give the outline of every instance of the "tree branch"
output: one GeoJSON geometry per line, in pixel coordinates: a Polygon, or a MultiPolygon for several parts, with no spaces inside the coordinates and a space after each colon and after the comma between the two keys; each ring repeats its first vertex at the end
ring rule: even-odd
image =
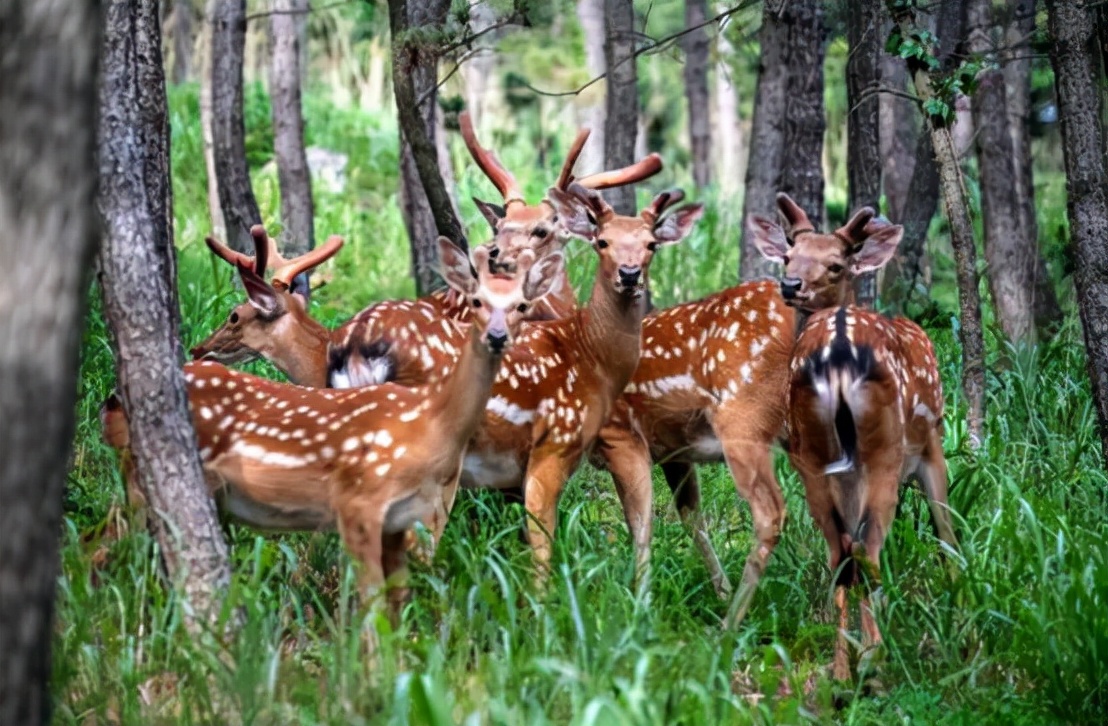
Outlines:
{"type": "Polygon", "coordinates": [[[313,8],[309,7],[305,9],[273,10],[261,11],[246,15],[245,19],[247,22],[275,15],[293,15],[310,14],[316,12],[332,9],[343,5],[350,4],[354,0],[339,0],[326,5],[313,8]]]}

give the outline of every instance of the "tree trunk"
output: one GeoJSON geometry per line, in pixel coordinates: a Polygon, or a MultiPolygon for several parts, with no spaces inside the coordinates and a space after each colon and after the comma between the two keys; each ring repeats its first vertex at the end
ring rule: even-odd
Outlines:
{"type": "Polygon", "coordinates": [[[173,84],[180,84],[189,80],[192,75],[194,9],[193,11],[192,0],[174,0],[172,8],[172,23],[173,55],[172,78],[173,84]]]}
{"type": "MultiPolygon", "coordinates": [[[[710,103],[708,86],[709,38],[705,26],[684,35],[680,42],[685,55],[684,76],[688,114],[694,185],[699,189],[707,186],[711,181],[712,154],[711,149],[710,103]]],[[[702,25],[707,19],[707,0],[685,0],[685,26],[689,28],[702,25]]]]}
{"type": "Polygon", "coordinates": [[[171,579],[181,590],[186,603],[185,618],[194,631],[214,622],[230,579],[228,550],[218,524],[214,502],[207,489],[197,451],[180,363],[183,358],[176,288],[176,264],[172,227],[168,121],[156,0],[111,0],[105,13],[98,133],[101,214],[106,232],[99,265],[105,312],[117,352],[117,380],[129,422],[130,446],[140,485],[150,507],[150,522],[171,579]]]}
{"type": "Polygon", "coordinates": [[[489,112],[495,108],[494,96],[498,94],[497,73],[498,56],[493,47],[497,31],[488,31],[497,21],[496,12],[488,0],[476,0],[469,5],[469,28],[472,33],[486,33],[480,41],[481,49],[469,57],[461,66],[460,73],[463,79],[466,107],[479,134],[484,130],[483,124],[487,124],[489,112]]]}
{"type": "MultiPolygon", "coordinates": [[[[767,0],[764,4],[762,25],[759,35],[761,53],[750,142],[750,154],[746,169],[743,219],[755,214],[774,214],[776,192],[785,191],[817,222],[824,217],[823,198],[822,152],[825,123],[823,108],[823,9],[819,0],[767,0]]],[[[757,252],[744,225],[740,261],[741,279],[773,275],[773,266],[757,252]]]]}
{"type": "MultiPolygon", "coordinates": [[[[634,35],[634,8],[631,0],[604,0],[605,26],[605,42],[604,47],[607,77],[606,113],[604,138],[605,164],[606,168],[620,168],[635,162],[635,148],[638,129],[639,106],[634,35]]],[[[633,215],[637,212],[634,185],[627,185],[605,191],[605,197],[618,214],[633,215]]]]}
{"type": "MultiPolygon", "coordinates": [[[[884,14],[880,0],[861,0],[849,4],[847,22],[850,49],[846,69],[846,79],[848,103],[848,155],[847,164],[849,195],[848,209],[852,212],[862,206],[869,206],[880,212],[881,173],[882,169],[879,115],[879,98],[876,90],[881,82],[880,56],[883,44],[880,34],[884,14]]],[[[876,297],[876,271],[857,275],[855,286],[858,303],[865,306],[872,306],[876,297]]]]}
{"type": "Polygon", "coordinates": [[[220,202],[214,150],[212,95],[212,69],[213,65],[212,46],[214,27],[213,19],[219,0],[208,0],[202,23],[200,96],[199,101],[208,197],[208,203],[211,228],[210,233],[220,240],[226,240],[226,227],[220,202]]]}
{"type": "Polygon", "coordinates": [[[744,149],[738,108],[739,104],[738,94],[731,76],[731,70],[726,59],[731,58],[734,50],[722,32],[717,37],[717,57],[715,77],[715,90],[716,120],[714,149],[717,162],[716,172],[717,186],[722,197],[730,197],[737,192],[740,180],[745,173],[744,149]]]}
{"type": "MultiPolygon", "coordinates": [[[[605,101],[602,95],[604,86],[597,84],[582,92],[579,113],[582,125],[591,129],[590,139],[583,150],[576,167],[580,177],[601,171],[604,165],[605,141],[605,101]]],[[[590,78],[597,77],[606,72],[605,42],[604,0],[578,0],[576,7],[577,16],[583,32],[586,66],[590,78]]]]}
{"type": "Polygon", "coordinates": [[[10,272],[0,279],[0,433],[0,656],[0,724],[50,723],[51,644],[63,514],[63,496],[74,427],[79,352],[89,270],[97,242],[94,139],[95,81],[100,20],[95,2],[53,2],[42,0],[7,0],[0,5],[0,107],[6,110],[0,117],[0,267],[10,272]]]}
{"type": "Polygon", "coordinates": [[[1092,10],[1079,0],[1047,0],[1051,39],[1051,59],[1054,70],[1067,180],[1067,205],[1072,244],[1076,261],[1075,281],[1088,358],[1088,370],[1096,403],[1104,458],[1108,463],[1108,172],[1106,168],[1103,124],[1100,116],[1103,79],[1092,10]]]}
{"type": "Polygon", "coordinates": [[[1009,7],[1003,45],[1006,49],[1002,55],[1008,113],[1008,125],[1011,137],[1016,172],[1013,179],[1018,199],[1019,223],[1033,243],[1034,276],[1033,316],[1039,339],[1047,339],[1053,336],[1063,320],[1063,315],[1051,276],[1038,246],[1038,232],[1034,196],[1030,125],[1032,111],[1030,99],[1031,77],[1030,38],[1035,29],[1035,0],[1014,0],[1009,7]]]}
{"type": "MultiPolygon", "coordinates": [[[[274,136],[274,149],[278,171],[283,229],[280,239],[281,248],[292,256],[302,255],[314,247],[314,211],[310,171],[306,159],[301,97],[301,53],[299,32],[296,12],[308,11],[308,0],[275,0],[271,20],[271,63],[269,80],[274,136]]],[[[306,295],[310,290],[306,272],[294,281],[293,289],[306,295]]]]}
{"type": "MultiPolygon", "coordinates": [[[[879,136],[882,165],[882,183],[886,204],[886,213],[891,220],[898,221],[903,218],[914,171],[920,135],[918,125],[919,112],[913,101],[890,93],[882,93],[879,97],[879,136]]],[[[881,52],[879,74],[884,88],[907,92],[909,83],[904,63],[900,59],[881,52]]],[[[889,23],[883,22],[880,38],[887,37],[889,23]]],[[[937,204],[938,193],[936,187],[935,198],[937,204]]],[[[886,13],[882,12],[882,19],[886,19],[886,13]]]]}
{"type": "MultiPolygon", "coordinates": [[[[999,324],[1010,341],[1034,341],[1033,308],[1036,248],[1031,229],[1022,223],[1016,182],[1017,172],[1007,116],[1007,104],[1003,74],[997,67],[980,72],[972,105],[977,136],[977,147],[984,235],[984,250],[988,268],[988,281],[999,324]]],[[[996,45],[993,33],[996,24],[992,15],[992,0],[970,0],[968,4],[969,52],[989,59],[996,45]]]]}
{"type": "Polygon", "coordinates": [[[437,259],[436,240],[439,235],[447,237],[463,248],[468,246],[441,171],[435,136],[436,128],[435,115],[437,106],[435,88],[437,82],[438,50],[428,45],[427,38],[412,38],[409,29],[419,29],[423,34],[445,23],[450,4],[448,0],[409,3],[408,0],[389,0],[389,7],[393,60],[393,83],[401,135],[401,204],[409,237],[412,256],[412,270],[418,294],[423,295],[441,285],[435,269],[437,259]]]}
{"type": "MultiPolygon", "coordinates": [[[[949,223],[959,289],[960,313],[960,338],[963,360],[962,386],[968,409],[967,422],[971,443],[975,448],[980,444],[984,422],[984,349],[975,247],[972,224],[957,152],[950,129],[939,116],[930,115],[927,119],[928,129],[938,165],[940,186],[949,223]]],[[[897,0],[887,0],[890,13],[906,39],[917,30],[914,8],[901,6],[897,0]]],[[[934,96],[932,77],[924,64],[909,67],[917,95],[923,105],[934,96]]]]}
{"type": "Polygon", "coordinates": [[[227,242],[233,249],[253,255],[253,243],[248,230],[262,221],[251,185],[245,150],[245,134],[243,116],[243,67],[246,24],[245,13],[245,0],[212,0],[212,74],[211,78],[213,149],[220,204],[226,228],[227,242]]]}

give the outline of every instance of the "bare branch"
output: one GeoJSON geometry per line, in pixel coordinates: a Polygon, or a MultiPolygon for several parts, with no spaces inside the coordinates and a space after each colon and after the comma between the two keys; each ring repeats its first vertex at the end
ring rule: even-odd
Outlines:
{"type": "Polygon", "coordinates": [[[260,11],[255,13],[246,15],[246,22],[275,15],[294,15],[307,14],[332,9],[343,5],[350,4],[354,0],[336,0],[338,1],[317,7],[309,7],[305,9],[275,10],[260,11]]]}

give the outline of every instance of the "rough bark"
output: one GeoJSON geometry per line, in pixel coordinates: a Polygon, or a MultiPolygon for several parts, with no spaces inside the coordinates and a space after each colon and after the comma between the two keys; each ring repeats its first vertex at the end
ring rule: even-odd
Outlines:
{"type": "MultiPolygon", "coordinates": [[[[967,424],[971,442],[975,447],[980,444],[984,423],[984,348],[973,227],[957,152],[950,128],[938,116],[927,116],[927,125],[939,170],[939,183],[949,224],[959,290],[960,324],[959,330],[963,361],[962,386],[967,406],[967,424]]],[[[887,0],[889,9],[903,36],[908,38],[917,28],[913,6],[900,6],[897,0],[887,0]]],[[[916,92],[923,105],[933,96],[933,78],[923,64],[908,66],[916,92]]]]}
{"type": "MultiPolygon", "coordinates": [[[[1010,341],[1034,341],[1033,309],[1036,246],[1031,229],[1021,223],[1020,204],[1016,186],[1017,171],[1008,120],[1004,77],[999,68],[990,68],[979,74],[972,105],[973,110],[980,181],[984,237],[984,251],[988,267],[988,282],[999,325],[1010,341]]],[[[972,0],[968,3],[969,51],[990,60],[996,46],[994,31],[997,25],[993,16],[991,0],[972,0]]]]}
{"type": "Polygon", "coordinates": [[[495,41],[496,32],[487,30],[497,22],[496,12],[488,0],[478,0],[471,3],[469,9],[469,29],[473,34],[483,33],[480,49],[474,47],[475,52],[462,64],[460,72],[463,79],[466,107],[479,134],[485,129],[483,124],[488,123],[488,115],[495,107],[495,97],[499,90],[497,82],[497,67],[498,57],[492,46],[495,41]]]}
{"type": "MultiPolygon", "coordinates": [[[[301,255],[314,247],[314,209],[310,174],[305,149],[301,94],[301,53],[299,30],[295,12],[307,12],[308,0],[275,0],[271,17],[271,58],[269,84],[274,135],[274,148],[279,181],[283,230],[279,238],[281,249],[293,255],[301,255]]],[[[295,280],[294,289],[304,294],[310,291],[306,272],[295,280]]]]}
{"type": "Polygon", "coordinates": [[[721,195],[726,197],[735,194],[739,186],[739,181],[746,172],[745,149],[742,140],[743,135],[739,117],[739,101],[737,91],[731,77],[732,73],[727,61],[733,55],[733,47],[721,32],[717,37],[717,54],[718,58],[715,71],[715,97],[716,113],[715,118],[714,147],[717,164],[716,171],[717,186],[721,195]]]}
{"type": "MultiPolygon", "coordinates": [[[[817,223],[824,217],[823,200],[822,153],[825,124],[823,109],[823,8],[817,0],[768,0],[764,3],[762,26],[759,34],[760,58],[750,142],[750,154],[746,168],[743,219],[752,214],[773,215],[777,191],[788,192],[817,223]]],[[[773,274],[773,265],[764,259],[754,247],[744,225],[740,261],[740,275],[744,279],[773,274]]]]}
{"type": "MultiPolygon", "coordinates": [[[[848,102],[848,153],[847,164],[849,197],[848,208],[851,212],[865,205],[880,211],[881,174],[882,170],[878,96],[875,92],[881,82],[880,56],[883,44],[880,35],[884,15],[881,0],[860,0],[849,4],[847,12],[849,54],[846,70],[846,79],[848,102]]],[[[859,305],[872,306],[876,297],[876,271],[858,275],[855,280],[855,289],[859,305]]]]}
{"type": "Polygon", "coordinates": [[[210,4],[212,11],[212,73],[211,80],[213,149],[220,204],[226,228],[227,242],[233,249],[252,255],[254,247],[249,232],[252,225],[262,222],[251,184],[245,150],[245,133],[243,115],[243,69],[246,25],[245,0],[214,0],[210,4]]]}
{"type": "MultiPolygon", "coordinates": [[[[708,82],[709,50],[709,36],[704,26],[681,37],[681,45],[685,55],[684,74],[686,100],[688,107],[688,117],[694,184],[698,189],[707,186],[711,181],[712,161],[709,87],[708,82]]],[[[686,28],[701,26],[707,18],[707,0],[685,0],[685,20],[686,28]]]]}
{"type": "Polygon", "coordinates": [[[149,520],[170,577],[184,597],[186,621],[196,630],[219,614],[221,594],[231,580],[228,550],[218,524],[214,502],[207,490],[196,446],[180,364],[184,353],[179,336],[180,323],[176,293],[176,262],[172,231],[168,120],[156,0],[111,0],[105,13],[98,132],[100,194],[99,205],[106,235],[98,264],[105,312],[116,350],[118,387],[128,416],[131,452],[140,485],[150,507],[149,520]]]}
{"type": "Polygon", "coordinates": [[[220,202],[214,150],[212,92],[212,39],[214,28],[212,20],[217,5],[221,0],[208,0],[202,24],[201,39],[200,97],[199,101],[207,186],[208,205],[211,229],[210,233],[221,240],[226,240],[226,227],[220,202]]]}
{"type": "Polygon", "coordinates": [[[0,453],[0,701],[0,724],[50,723],[50,657],[66,471],[73,436],[79,353],[89,267],[97,244],[94,147],[95,81],[100,20],[96,2],[58,2],[54,0],[6,0],[0,7],[0,106],[6,111],[0,115],[0,267],[10,272],[0,280],[0,453]]]}
{"type": "MultiPolygon", "coordinates": [[[[891,93],[882,93],[879,97],[879,136],[882,165],[882,186],[886,203],[886,211],[889,218],[898,221],[903,217],[915,166],[919,141],[919,112],[913,101],[891,93]]],[[[909,81],[903,61],[881,52],[879,72],[883,88],[894,89],[901,92],[908,92],[909,81]]],[[[880,37],[885,38],[888,34],[888,22],[882,26],[880,37]]],[[[934,196],[937,201],[937,189],[934,196]]]]}
{"type": "Polygon", "coordinates": [[[172,8],[172,30],[173,50],[172,83],[177,84],[186,82],[192,77],[194,9],[192,5],[192,0],[174,0],[172,8]]]}
{"type": "MultiPolygon", "coordinates": [[[[631,0],[604,0],[605,28],[605,42],[604,47],[607,76],[606,110],[604,142],[606,168],[617,168],[627,166],[635,161],[636,136],[639,128],[639,105],[633,22],[634,8],[631,0]]],[[[619,214],[634,215],[637,210],[633,184],[605,191],[605,198],[619,214]]]]}
{"type": "Polygon", "coordinates": [[[1103,124],[1100,116],[1104,78],[1100,67],[1093,13],[1081,0],[1047,0],[1051,39],[1051,56],[1058,100],[1067,184],[1067,206],[1072,247],[1077,261],[1075,279],[1088,359],[1088,370],[1096,403],[1104,458],[1108,463],[1108,171],[1106,167],[1103,124]]]}
{"type": "Polygon", "coordinates": [[[444,24],[450,5],[449,0],[410,3],[406,0],[389,0],[389,12],[392,37],[393,85],[401,133],[401,204],[409,236],[412,258],[412,270],[418,293],[422,295],[442,285],[434,268],[437,259],[436,240],[438,235],[446,236],[464,249],[467,243],[441,171],[435,136],[436,93],[438,50],[408,31],[418,29],[424,33],[444,24]]]}
{"type": "MultiPolygon", "coordinates": [[[[604,161],[605,144],[604,140],[605,114],[605,103],[602,84],[596,84],[582,93],[579,114],[580,122],[592,130],[589,141],[585,146],[576,166],[580,176],[601,171],[604,161]]],[[[586,67],[590,78],[594,78],[606,72],[604,49],[605,34],[604,13],[604,0],[578,0],[576,7],[577,16],[583,32],[586,67]]]]}
{"type": "Polygon", "coordinates": [[[1047,339],[1054,334],[1062,321],[1063,315],[1054,285],[1045,260],[1038,247],[1038,231],[1034,195],[1030,126],[1031,122],[1031,64],[1029,39],[1035,28],[1035,0],[1014,0],[1009,6],[1003,41],[1002,65],[1006,91],[1008,127],[1011,136],[1016,172],[1013,179],[1018,200],[1019,223],[1034,243],[1034,279],[1033,316],[1039,339],[1047,339]]]}

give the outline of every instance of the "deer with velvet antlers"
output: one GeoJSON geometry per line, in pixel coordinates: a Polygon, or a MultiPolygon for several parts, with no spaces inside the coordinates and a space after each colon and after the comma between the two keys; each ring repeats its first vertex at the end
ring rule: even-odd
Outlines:
{"type": "MultiPolygon", "coordinates": [[[[789,460],[801,475],[810,512],[828,542],[840,621],[833,666],[835,678],[849,677],[847,641],[848,613],[847,588],[860,583],[864,565],[871,582],[879,582],[879,555],[896,510],[901,480],[914,473],[928,498],[937,535],[950,547],[957,547],[947,503],[947,470],[943,452],[943,391],[932,344],[920,326],[903,318],[891,319],[853,305],[852,279],[859,273],[880,268],[892,257],[904,229],[875,219],[873,209],[863,207],[841,228],[829,234],[820,234],[800,207],[782,193],[777,202],[784,226],[754,215],[747,223],[761,254],[784,265],[781,292],[790,305],[800,312],[799,336],[789,366],[787,429],[789,460]]],[[[861,601],[861,621],[864,644],[871,647],[882,641],[866,594],[861,601]]]]}
{"type": "MultiPolygon", "coordinates": [[[[442,237],[439,246],[445,280],[473,306],[472,325],[451,376],[441,381],[412,389],[392,383],[343,391],[314,389],[268,381],[207,361],[188,363],[185,369],[189,402],[205,472],[224,509],[247,524],[271,530],[314,530],[337,526],[348,550],[362,565],[362,583],[371,590],[405,571],[407,530],[416,521],[441,530],[446,492],[456,486],[466,447],[480,423],[502,358],[517,334],[525,309],[549,292],[563,262],[561,254],[551,254],[536,263],[532,252],[523,253],[513,273],[491,273],[486,249],[475,249],[473,259],[442,237]]],[[[126,446],[120,411],[107,422],[118,447],[126,446]]],[[[392,598],[394,610],[404,593],[392,598]]]]}

